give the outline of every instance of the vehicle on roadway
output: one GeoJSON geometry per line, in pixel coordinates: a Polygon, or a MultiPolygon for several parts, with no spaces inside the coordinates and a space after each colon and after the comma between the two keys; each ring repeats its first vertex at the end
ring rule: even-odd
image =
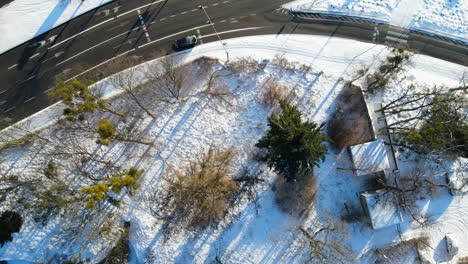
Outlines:
{"type": "Polygon", "coordinates": [[[179,39],[174,42],[174,48],[177,50],[182,50],[192,48],[196,45],[197,41],[197,39],[195,35],[191,35],[193,36],[187,36],[183,38],[179,39]]]}

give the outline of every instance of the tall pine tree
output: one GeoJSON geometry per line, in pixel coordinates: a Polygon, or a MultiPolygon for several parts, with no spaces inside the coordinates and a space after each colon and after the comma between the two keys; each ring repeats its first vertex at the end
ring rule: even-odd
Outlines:
{"type": "Polygon", "coordinates": [[[279,103],[283,111],[278,117],[273,115],[268,118],[269,128],[266,135],[256,144],[257,147],[266,149],[268,153],[265,160],[274,170],[284,175],[288,182],[299,179],[302,175],[312,175],[314,166],[318,166],[325,158],[327,151],[327,146],[323,143],[329,139],[325,134],[322,133],[323,124],[319,126],[315,123],[310,121],[302,122],[301,117],[301,113],[293,106],[283,100],[279,103]]]}

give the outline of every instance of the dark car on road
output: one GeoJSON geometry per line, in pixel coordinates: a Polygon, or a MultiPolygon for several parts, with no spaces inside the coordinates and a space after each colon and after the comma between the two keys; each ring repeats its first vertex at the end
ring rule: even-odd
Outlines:
{"type": "Polygon", "coordinates": [[[197,40],[196,36],[192,35],[193,36],[187,36],[181,39],[176,40],[174,43],[174,48],[177,50],[182,50],[192,48],[196,45],[197,41],[197,40]]]}

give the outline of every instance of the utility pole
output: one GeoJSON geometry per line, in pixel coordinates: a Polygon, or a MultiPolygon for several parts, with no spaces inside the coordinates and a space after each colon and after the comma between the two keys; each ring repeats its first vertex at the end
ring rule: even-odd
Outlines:
{"type": "Polygon", "coordinates": [[[214,24],[206,11],[204,6],[203,5],[199,5],[198,8],[202,10],[205,14],[208,20],[207,23],[211,25],[221,44],[226,54],[227,58],[227,63],[229,60],[229,54],[225,46],[225,44],[221,38],[214,25],[214,24]]]}

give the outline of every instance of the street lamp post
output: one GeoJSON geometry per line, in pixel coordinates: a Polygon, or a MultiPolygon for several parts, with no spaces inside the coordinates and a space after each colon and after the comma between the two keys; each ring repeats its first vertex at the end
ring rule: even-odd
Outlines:
{"type": "Polygon", "coordinates": [[[223,48],[225,52],[227,57],[227,61],[229,61],[229,54],[225,46],[225,44],[221,38],[214,25],[214,24],[206,11],[203,5],[199,5],[198,8],[202,10],[205,14],[208,20],[207,23],[211,25],[223,48]]]}

